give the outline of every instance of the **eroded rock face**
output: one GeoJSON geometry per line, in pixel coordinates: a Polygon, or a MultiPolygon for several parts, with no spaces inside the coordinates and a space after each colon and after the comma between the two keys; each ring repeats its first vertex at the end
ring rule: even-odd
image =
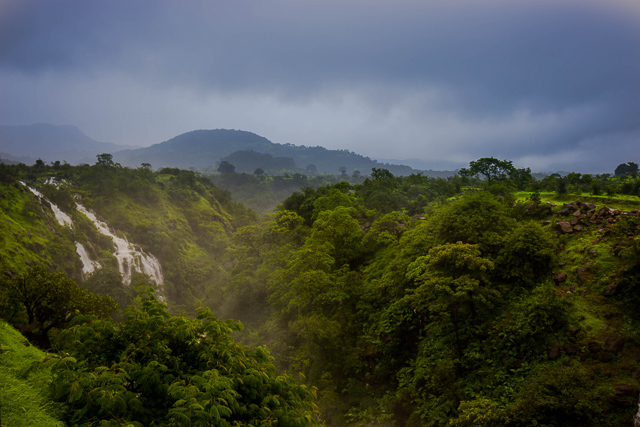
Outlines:
{"type": "Polygon", "coordinates": [[[636,387],[626,384],[618,384],[612,386],[614,394],[610,399],[611,402],[617,406],[624,407],[628,407],[633,406],[637,404],[638,397],[640,393],[636,387]]]}

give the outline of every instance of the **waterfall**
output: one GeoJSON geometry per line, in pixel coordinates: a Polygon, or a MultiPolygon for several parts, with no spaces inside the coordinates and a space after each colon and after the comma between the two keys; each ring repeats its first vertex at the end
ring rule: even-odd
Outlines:
{"type": "Polygon", "coordinates": [[[116,235],[108,226],[105,222],[99,220],[94,212],[77,203],[76,206],[77,210],[86,215],[94,224],[100,233],[109,237],[113,240],[114,246],[114,256],[117,258],[119,270],[123,277],[123,283],[127,285],[131,283],[131,274],[135,271],[146,274],[159,285],[163,285],[163,276],[161,267],[159,261],[152,255],[146,253],[129,242],[123,237],[116,235]]]}
{"type": "Polygon", "coordinates": [[[18,181],[33,193],[41,199],[46,201],[50,206],[53,212],[56,219],[60,225],[65,226],[70,228],[73,226],[73,222],[71,218],[54,204],[48,200],[38,191],[30,187],[23,182],[18,181]]]}
{"type": "MultiPolygon", "coordinates": [[[[23,182],[18,181],[34,194],[41,199],[47,202],[53,212],[56,219],[61,226],[71,228],[73,227],[73,222],[71,218],[56,205],[50,201],[42,194],[38,191],[30,187],[23,182]]],[[[97,261],[92,261],[83,245],[76,241],[76,251],[80,258],[83,264],[82,272],[85,277],[96,269],[99,264],[97,261]]],[[[49,183],[48,179],[47,183],[49,183]]]]}
{"type": "MultiPolygon", "coordinates": [[[[146,253],[111,230],[105,222],[99,220],[94,212],[89,210],[79,203],[76,203],[76,209],[88,217],[93,223],[101,234],[108,236],[112,239],[114,246],[114,255],[117,259],[118,263],[118,268],[123,277],[123,283],[128,286],[131,282],[131,276],[134,271],[140,272],[148,275],[159,286],[163,285],[164,281],[163,275],[160,263],[157,258],[150,254],[146,253]]],[[[73,222],[70,216],[65,213],[47,199],[39,192],[20,181],[20,183],[30,190],[35,195],[47,202],[53,212],[56,219],[61,226],[71,228],[73,227],[73,222]]],[[[81,243],[76,242],[76,251],[81,260],[83,265],[82,272],[85,277],[101,265],[97,261],[91,260],[87,251],[81,243]]],[[[56,181],[51,178],[46,183],[57,185],[56,181]]]]}
{"type": "Polygon", "coordinates": [[[82,272],[84,277],[85,277],[92,273],[92,272],[101,265],[97,261],[91,260],[86,250],[82,244],[76,241],[76,251],[80,257],[83,264],[82,272]]]}

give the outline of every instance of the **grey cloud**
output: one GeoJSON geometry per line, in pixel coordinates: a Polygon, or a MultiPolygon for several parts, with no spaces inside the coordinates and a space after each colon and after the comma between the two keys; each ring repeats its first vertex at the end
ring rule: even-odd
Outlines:
{"type": "MultiPolygon", "coordinates": [[[[80,0],[11,2],[0,5],[0,95],[9,101],[0,107],[4,120],[18,121],[85,120],[88,134],[99,139],[130,138],[113,143],[159,142],[191,127],[242,127],[281,142],[332,145],[364,150],[367,155],[389,148],[390,138],[404,141],[393,149],[407,158],[419,150],[452,161],[471,156],[484,155],[542,160],[556,153],[585,150],[585,141],[635,133],[640,121],[640,16],[630,4],[572,0],[516,2],[497,0],[479,2],[351,1],[297,1],[189,2],[113,0],[106,2],[80,0]],[[85,111],[90,103],[96,114],[85,111]],[[38,110],[44,118],[32,118],[38,110]]],[[[378,157],[399,157],[384,153],[378,157]]]]}

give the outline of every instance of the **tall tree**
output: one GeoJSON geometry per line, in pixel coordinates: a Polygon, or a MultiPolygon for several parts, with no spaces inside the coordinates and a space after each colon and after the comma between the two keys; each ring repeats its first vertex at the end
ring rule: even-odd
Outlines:
{"type": "Polygon", "coordinates": [[[217,170],[222,174],[233,174],[235,171],[235,166],[225,160],[221,162],[217,170]]]}
{"type": "Polygon", "coordinates": [[[482,175],[488,182],[504,179],[514,174],[516,170],[511,161],[505,160],[501,160],[491,157],[487,158],[481,158],[475,161],[470,162],[469,169],[464,168],[460,170],[460,176],[473,176],[482,175]]]}
{"type": "Polygon", "coordinates": [[[98,296],[81,287],[72,280],[67,278],[61,273],[48,273],[43,267],[34,267],[24,273],[18,274],[16,278],[12,279],[5,278],[0,284],[12,305],[18,309],[14,314],[14,319],[18,320],[23,312],[28,325],[32,325],[28,330],[32,333],[37,331],[28,338],[34,338],[41,347],[49,348],[50,344],[48,334],[51,329],[64,327],[75,314],[88,314],[107,317],[118,307],[110,296],[98,296]]]}
{"type": "Polygon", "coordinates": [[[454,337],[458,354],[462,356],[462,341],[460,335],[460,314],[465,308],[473,319],[477,317],[477,304],[489,305],[500,293],[489,286],[488,273],[494,266],[493,262],[480,256],[480,251],[476,245],[458,243],[437,246],[430,250],[427,256],[420,257],[409,266],[408,277],[416,280],[421,285],[407,298],[416,304],[416,311],[422,311],[426,308],[430,313],[442,316],[450,321],[454,328],[454,337]]]}
{"type": "Polygon", "coordinates": [[[634,176],[638,174],[638,164],[633,162],[627,162],[626,164],[624,163],[617,166],[615,170],[615,176],[628,175],[632,175],[634,176]]]}

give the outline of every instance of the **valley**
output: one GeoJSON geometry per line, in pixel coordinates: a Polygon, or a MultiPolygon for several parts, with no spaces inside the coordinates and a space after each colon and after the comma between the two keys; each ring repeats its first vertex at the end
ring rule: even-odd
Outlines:
{"type": "MultiPolygon", "coordinates": [[[[213,183],[225,175],[211,176],[176,168],[124,168],[105,153],[92,165],[0,165],[2,224],[2,287],[0,307],[5,329],[15,324],[37,346],[50,345],[45,361],[31,366],[51,381],[49,388],[36,388],[39,398],[52,402],[45,415],[69,424],[84,422],[181,423],[187,411],[215,425],[279,415],[296,425],[411,426],[530,425],[632,425],[639,407],[640,344],[637,290],[640,264],[638,176],[551,175],[540,180],[503,162],[503,175],[482,180],[480,166],[496,159],[481,159],[451,178],[434,178],[420,174],[398,177],[382,167],[353,182],[338,180],[288,193],[273,212],[258,216],[213,183]],[[206,409],[187,409],[187,389],[194,404],[206,409]],[[39,299],[42,291],[65,298],[39,299]],[[226,392],[225,402],[208,400],[226,392]]],[[[247,195],[261,187],[248,180],[247,195]]],[[[17,344],[3,337],[3,351],[17,344]]]]}

